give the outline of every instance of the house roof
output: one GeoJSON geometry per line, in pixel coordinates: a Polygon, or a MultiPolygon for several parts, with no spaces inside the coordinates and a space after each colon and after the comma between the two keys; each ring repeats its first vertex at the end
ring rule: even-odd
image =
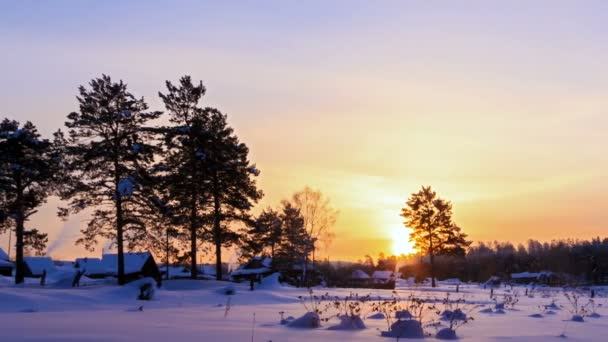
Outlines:
{"type": "Polygon", "coordinates": [[[9,261],[10,259],[10,258],[6,252],[1,248],[0,249],[0,260],[2,260],[9,261]]]}
{"type": "Polygon", "coordinates": [[[74,267],[85,271],[85,274],[102,274],[106,273],[106,269],[99,258],[77,258],[74,263],[74,267]]]}
{"type": "Polygon", "coordinates": [[[351,275],[351,279],[370,279],[370,277],[367,273],[362,270],[358,269],[357,269],[353,271],[351,275]]]}
{"type": "MultiPolygon", "coordinates": [[[[124,253],[124,270],[126,274],[135,273],[140,272],[148,259],[153,256],[148,252],[136,252],[134,253],[124,253]]],[[[106,272],[111,273],[117,273],[118,261],[118,254],[103,254],[101,261],[101,265],[106,272]]]]}
{"type": "Polygon", "coordinates": [[[55,272],[57,269],[51,258],[47,257],[24,257],[24,261],[30,270],[33,275],[41,275],[45,269],[47,273],[55,272]]]}
{"type": "Polygon", "coordinates": [[[14,267],[14,264],[11,262],[7,260],[4,260],[0,259],[0,267],[12,267],[10,268],[14,267]]]}
{"type": "Polygon", "coordinates": [[[544,276],[549,276],[553,274],[553,272],[544,271],[542,272],[534,272],[536,273],[527,272],[515,273],[511,274],[511,278],[514,279],[537,279],[544,276]]]}
{"type": "Polygon", "coordinates": [[[272,258],[266,257],[256,256],[243,265],[239,268],[231,273],[231,275],[244,275],[261,274],[268,273],[272,271],[271,266],[272,268],[272,258]]]}
{"type": "Polygon", "coordinates": [[[390,271],[374,271],[372,275],[372,278],[375,279],[388,279],[395,278],[395,276],[394,272],[390,271]]]}

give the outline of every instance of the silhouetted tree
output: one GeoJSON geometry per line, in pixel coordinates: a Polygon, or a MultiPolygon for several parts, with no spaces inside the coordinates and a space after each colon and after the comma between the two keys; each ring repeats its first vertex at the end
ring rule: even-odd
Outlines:
{"type": "Polygon", "coordinates": [[[304,219],[301,214],[300,210],[287,201],[283,201],[280,217],[282,224],[283,231],[281,240],[274,263],[276,267],[283,271],[290,271],[297,265],[302,266],[310,244],[310,238],[304,227],[304,219]]]}
{"type": "Polygon", "coordinates": [[[424,254],[428,254],[430,259],[432,286],[436,287],[435,278],[435,271],[434,264],[436,255],[457,254],[464,255],[466,248],[471,244],[466,239],[466,234],[462,233],[460,228],[452,222],[452,206],[450,202],[438,197],[435,191],[428,187],[423,186],[420,191],[411,195],[402,211],[401,215],[405,220],[404,225],[411,229],[410,239],[415,242],[415,247],[424,254]]]}
{"type": "Polygon", "coordinates": [[[209,173],[209,187],[211,204],[211,213],[212,229],[206,233],[207,239],[212,242],[215,247],[216,265],[216,273],[217,279],[222,279],[221,254],[221,248],[230,246],[237,242],[240,235],[229,226],[234,222],[246,222],[250,221],[249,213],[253,206],[263,195],[262,191],[258,189],[254,178],[261,172],[248,160],[249,148],[243,143],[239,142],[238,138],[227,122],[227,116],[216,109],[206,107],[205,111],[209,119],[209,133],[211,139],[208,150],[204,151],[209,173]]]}
{"type": "Polygon", "coordinates": [[[48,241],[48,234],[40,232],[38,229],[32,229],[25,232],[24,237],[24,246],[26,253],[32,253],[37,256],[41,256],[45,255],[45,252],[48,241]]]}
{"type": "Polygon", "coordinates": [[[147,208],[148,204],[142,190],[146,171],[153,164],[155,147],[152,140],[155,134],[145,125],[160,116],[161,112],[148,112],[148,106],[143,99],[136,99],[127,89],[127,85],[121,81],[114,83],[109,76],[104,75],[100,78],[94,79],[90,82],[90,90],[82,86],[78,89],[81,95],[77,97],[81,110],[69,114],[67,124],[69,137],[66,150],[67,159],[66,170],[70,177],[63,190],[62,198],[68,200],[68,206],[59,212],[63,216],[81,211],[87,208],[95,208],[86,228],[81,231],[85,235],[77,241],[91,251],[101,238],[115,240],[118,252],[118,262],[117,267],[119,284],[125,284],[124,257],[124,239],[138,239],[138,234],[128,235],[129,231],[139,232],[146,229],[146,219],[141,214],[141,208],[147,208]]]}
{"type": "Polygon", "coordinates": [[[198,105],[207,90],[202,83],[193,84],[190,76],[184,76],[179,81],[179,86],[173,85],[170,81],[166,81],[167,94],[159,93],[169,114],[169,121],[174,125],[164,128],[165,157],[161,162],[159,168],[165,171],[163,183],[166,193],[166,197],[173,209],[172,223],[184,232],[184,236],[189,243],[189,250],[191,278],[195,279],[197,275],[197,254],[206,223],[209,224],[211,204],[211,166],[208,158],[214,138],[210,127],[211,121],[208,111],[198,105]]]}
{"type": "Polygon", "coordinates": [[[243,246],[243,254],[246,258],[258,255],[266,252],[272,258],[274,258],[276,249],[277,249],[281,241],[283,233],[283,228],[279,212],[276,211],[271,208],[267,208],[251,223],[251,227],[245,231],[246,236],[243,246]]]}
{"type": "Polygon", "coordinates": [[[308,185],[302,190],[292,195],[292,202],[295,207],[299,209],[304,221],[304,227],[310,239],[310,244],[305,254],[304,267],[304,275],[305,279],[308,265],[308,255],[312,252],[312,262],[314,268],[315,258],[315,254],[318,242],[322,239],[332,239],[333,235],[330,230],[334,225],[336,221],[338,213],[330,204],[330,200],[323,195],[320,191],[311,189],[308,185]]]}
{"type": "Polygon", "coordinates": [[[41,137],[33,123],[27,122],[22,126],[16,121],[5,119],[0,124],[0,231],[14,230],[16,234],[16,256],[15,283],[20,285],[24,280],[24,250],[28,244],[36,243],[29,246],[36,250],[40,247],[39,243],[43,242],[46,234],[38,233],[37,229],[35,237],[40,239],[30,239],[26,238],[25,224],[41,205],[45,203],[48,196],[53,192],[59,179],[61,162],[60,153],[60,133],[56,134],[55,144],[41,137]]]}

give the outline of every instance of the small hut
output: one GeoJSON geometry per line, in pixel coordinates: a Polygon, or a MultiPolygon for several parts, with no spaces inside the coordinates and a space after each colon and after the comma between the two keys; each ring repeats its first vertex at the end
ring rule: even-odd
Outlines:
{"type": "Polygon", "coordinates": [[[252,278],[257,279],[264,277],[273,273],[272,264],[272,259],[267,257],[254,257],[238,269],[234,271],[230,274],[233,280],[236,281],[248,280],[252,278]]]}
{"type": "Polygon", "coordinates": [[[7,253],[1,248],[0,249],[0,275],[7,276],[11,276],[14,265],[10,260],[10,259],[7,253]]]}
{"type": "Polygon", "coordinates": [[[57,270],[56,266],[50,257],[24,257],[24,273],[25,277],[34,278],[40,278],[45,270],[47,274],[56,272],[57,270]]]}
{"type": "MultiPolygon", "coordinates": [[[[151,253],[147,252],[136,252],[134,253],[124,253],[124,270],[127,281],[135,280],[140,278],[149,277],[156,279],[160,284],[161,278],[161,273],[151,253]]],[[[112,276],[118,276],[118,254],[104,254],[101,260],[101,267],[105,270],[105,275],[112,276]]]]}

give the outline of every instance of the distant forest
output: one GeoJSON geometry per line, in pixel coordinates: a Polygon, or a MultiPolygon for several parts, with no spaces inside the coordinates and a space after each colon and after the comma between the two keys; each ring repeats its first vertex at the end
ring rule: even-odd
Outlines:
{"type": "MultiPolygon", "coordinates": [[[[435,271],[437,278],[441,280],[457,278],[462,281],[485,282],[493,275],[509,281],[511,273],[549,271],[557,273],[565,280],[564,285],[589,285],[608,284],[608,238],[600,239],[600,237],[590,240],[556,240],[549,242],[541,242],[534,240],[530,240],[525,244],[514,245],[508,242],[477,243],[469,247],[464,255],[438,255],[435,260],[435,271]]],[[[427,256],[419,254],[408,256],[385,256],[381,254],[375,261],[369,255],[353,264],[337,266],[325,263],[324,268],[329,268],[336,278],[348,277],[353,270],[360,269],[370,273],[375,270],[398,270],[403,278],[415,277],[417,281],[421,281],[431,276],[430,264],[427,256]]]]}

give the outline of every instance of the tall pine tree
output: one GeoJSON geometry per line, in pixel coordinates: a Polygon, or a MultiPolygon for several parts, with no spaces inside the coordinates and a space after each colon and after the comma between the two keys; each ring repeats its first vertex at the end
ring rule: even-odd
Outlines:
{"type": "Polygon", "coordinates": [[[251,222],[249,229],[246,230],[245,235],[244,242],[242,247],[243,251],[243,257],[249,258],[254,256],[258,256],[262,254],[266,254],[273,258],[280,245],[283,234],[283,230],[281,218],[279,212],[271,208],[267,208],[263,212],[259,214],[257,218],[251,222]]]}
{"type": "Polygon", "coordinates": [[[241,143],[231,127],[227,124],[227,116],[213,108],[206,108],[205,111],[209,118],[209,127],[211,139],[211,143],[205,157],[208,162],[210,181],[211,218],[212,224],[211,231],[205,234],[215,247],[216,267],[216,279],[222,279],[221,256],[221,248],[230,246],[238,241],[239,234],[230,228],[233,222],[246,222],[250,219],[249,213],[253,206],[263,195],[262,191],[257,188],[255,177],[259,175],[259,170],[248,159],[249,150],[245,143],[241,143]]]}
{"type": "Polygon", "coordinates": [[[160,116],[161,112],[148,112],[148,106],[144,100],[135,98],[127,89],[127,85],[121,81],[113,82],[109,76],[104,75],[89,82],[90,89],[80,86],[78,100],[81,110],[69,114],[65,124],[68,128],[66,172],[70,178],[62,192],[63,199],[69,200],[67,207],[60,211],[63,216],[90,208],[94,208],[86,228],[82,230],[84,236],[77,241],[92,251],[100,238],[116,242],[118,254],[117,272],[119,284],[125,284],[124,255],[125,240],[132,241],[138,238],[138,234],[129,235],[129,231],[138,232],[145,228],[145,219],[139,210],[147,205],[142,197],[142,185],[145,171],[151,166],[154,157],[153,132],[145,125],[160,116]]]}
{"type": "Polygon", "coordinates": [[[197,277],[197,254],[205,223],[208,222],[210,203],[210,176],[207,157],[207,152],[211,143],[208,115],[199,103],[206,91],[201,81],[197,86],[193,84],[190,76],[184,76],[179,81],[179,86],[173,85],[170,81],[166,81],[167,94],[159,93],[169,114],[169,121],[174,125],[164,128],[164,138],[165,158],[159,163],[159,168],[163,170],[162,190],[165,194],[168,203],[173,209],[172,224],[179,228],[185,238],[189,243],[189,252],[191,275],[192,280],[197,277]]]}
{"type": "Polygon", "coordinates": [[[38,207],[45,203],[48,196],[52,194],[59,180],[61,160],[60,155],[60,133],[57,134],[56,144],[41,138],[35,126],[28,121],[22,126],[16,121],[5,119],[0,124],[0,231],[14,230],[16,235],[16,258],[15,283],[20,285],[24,280],[24,250],[28,247],[39,252],[44,246],[46,234],[33,230],[28,233],[25,229],[25,225],[32,215],[36,213],[38,207]]]}
{"type": "Polygon", "coordinates": [[[166,179],[168,199],[174,209],[175,223],[188,232],[190,245],[191,276],[196,278],[196,259],[200,236],[214,245],[216,261],[216,277],[222,279],[221,256],[221,248],[230,246],[239,240],[239,234],[230,227],[233,222],[250,220],[249,211],[262,194],[257,188],[254,178],[260,172],[248,161],[248,147],[240,142],[227,122],[227,117],[215,108],[202,108],[197,104],[205,93],[205,89],[201,82],[195,86],[188,75],[180,79],[179,87],[167,82],[168,93],[160,95],[170,115],[170,121],[174,126],[165,128],[165,141],[167,154],[163,164],[166,171],[166,179]]]}
{"type": "Polygon", "coordinates": [[[420,191],[411,195],[402,211],[401,215],[405,220],[404,225],[411,229],[410,240],[416,242],[414,246],[422,253],[429,255],[431,269],[432,287],[436,287],[435,276],[435,256],[439,255],[454,254],[464,255],[465,250],[472,243],[466,240],[467,235],[463,233],[459,227],[452,222],[452,207],[451,203],[437,196],[436,192],[429,187],[423,187],[420,191]]]}

